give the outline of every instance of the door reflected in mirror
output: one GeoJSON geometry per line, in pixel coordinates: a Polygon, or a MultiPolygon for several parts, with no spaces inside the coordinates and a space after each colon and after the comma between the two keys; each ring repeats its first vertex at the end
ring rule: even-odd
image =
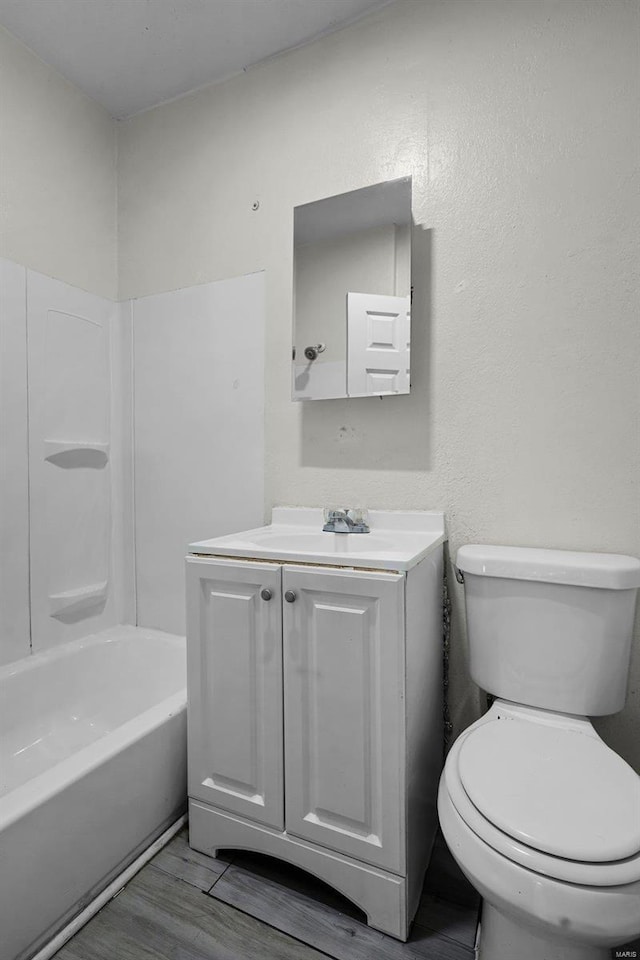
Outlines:
{"type": "Polygon", "coordinates": [[[406,394],[410,388],[411,220],[411,177],[406,177],[295,207],[294,212],[294,297],[292,399],[302,400],[406,394]]]}

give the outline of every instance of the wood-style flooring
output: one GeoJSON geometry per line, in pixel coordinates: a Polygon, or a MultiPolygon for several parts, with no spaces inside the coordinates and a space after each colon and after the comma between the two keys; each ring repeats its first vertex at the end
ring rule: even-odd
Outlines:
{"type": "Polygon", "coordinates": [[[55,955],[55,960],[327,960],[473,960],[479,899],[457,868],[440,837],[437,842],[410,938],[405,945],[366,926],[362,912],[330,888],[300,870],[267,857],[235,851],[214,859],[190,849],[185,827],[100,912],[55,955]]]}

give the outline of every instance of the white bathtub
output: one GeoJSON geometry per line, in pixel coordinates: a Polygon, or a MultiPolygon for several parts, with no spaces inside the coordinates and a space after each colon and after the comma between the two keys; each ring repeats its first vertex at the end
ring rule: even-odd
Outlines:
{"type": "Polygon", "coordinates": [[[117,627],[97,635],[65,645],[0,669],[0,960],[26,960],[77,914],[184,810],[186,801],[186,680],[184,639],[157,631],[131,627],[117,627]]]}

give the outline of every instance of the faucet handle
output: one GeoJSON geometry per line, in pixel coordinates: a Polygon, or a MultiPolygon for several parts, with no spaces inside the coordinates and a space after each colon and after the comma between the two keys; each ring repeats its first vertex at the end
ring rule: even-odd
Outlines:
{"type": "Polygon", "coordinates": [[[331,508],[323,508],[324,523],[323,530],[326,532],[345,533],[366,533],[370,532],[368,521],[368,513],[366,508],[358,508],[345,509],[331,508]]]}
{"type": "Polygon", "coordinates": [[[347,516],[356,524],[366,526],[368,527],[368,510],[363,507],[355,507],[347,510],[347,516]]]}

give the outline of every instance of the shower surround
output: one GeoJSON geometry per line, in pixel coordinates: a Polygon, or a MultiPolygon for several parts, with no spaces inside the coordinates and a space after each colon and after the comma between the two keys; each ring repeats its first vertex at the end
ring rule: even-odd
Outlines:
{"type": "Polygon", "coordinates": [[[204,530],[212,536],[263,522],[263,273],[118,304],[0,259],[0,666],[0,808],[0,923],[3,960],[48,956],[47,942],[70,922],[184,812],[186,801],[186,705],[183,560],[187,543],[204,530]]]}

